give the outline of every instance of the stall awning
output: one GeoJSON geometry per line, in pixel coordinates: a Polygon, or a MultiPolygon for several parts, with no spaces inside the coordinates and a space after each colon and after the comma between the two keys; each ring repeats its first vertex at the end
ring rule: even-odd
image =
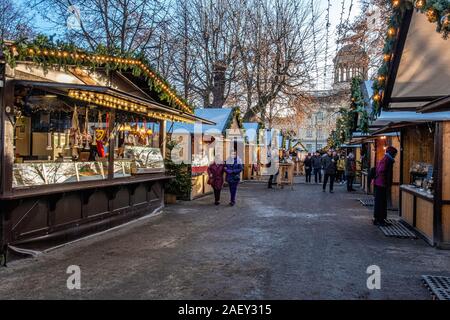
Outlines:
{"type": "Polygon", "coordinates": [[[371,142],[375,139],[379,138],[382,136],[398,136],[400,132],[394,131],[387,133],[378,133],[376,132],[380,129],[377,129],[371,132],[371,133],[353,136],[349,143],[349,145],[357,145],[363,143],[371,142]]]}
{"type": "Polygon", "coordinates": [[[443,98],[437,99],[425,105],[421,108],[420,107],[419,112],[423,113],[438,112],[446,111],[450,111],[450,95],[443,98]]]}
{"type": "MultiPolygon", "coordinates": [[[[391,118],[389,122],[380,128],[374,131],[373,134],[377,134],[396,131],[400,128],[417,124],[421,124],[430,122],[443,121],[450,121],[450,111],[446,112],[423,113],[411,112],[391,112],[397,114],[396,118],[391,118]]],[[[390,111],[385,113],[391,113],[390,111]]]]}
{"type": "Polygon", "coordinates": [[[125,110],[139,114],[153,116],[156,118],[178,121],[183,121],[192,123],[199,122],[206,124],[214,125],[215,123],[211,121],[161,104],[154,101],[147,100],[131,95],[127,93],[110,87],[67,83],[21,80],[16,80],[15,85],[33,88],[93,103],[102,102],[102,105],[122,109],[124,106],[125,110]],[[132,110],[126,110],[125,102],[130,104],[133,108],[132,110]]]}
{"type": "Polygon", "coordinates": [[[400,35],[394,56],[393,66],[391,72],[386,88],[384,106],[390,109],[406,109],[415,110],[434,100],[450,95],[450,88],[448,84],[450,67],[449,41],[443,38],[441,34],[435,31],[436,25],[428,21],[427,15],[415,10],[408,10],[402,23],[401,30],[407,30],[406,35],[400,35]]]}

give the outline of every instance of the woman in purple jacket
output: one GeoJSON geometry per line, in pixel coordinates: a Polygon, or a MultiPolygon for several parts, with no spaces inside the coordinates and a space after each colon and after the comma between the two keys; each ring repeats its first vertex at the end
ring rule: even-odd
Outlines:
{"type": "Polygon", "coordinates": [[[391,146],[386,149],[386,155],[381,159],[376,168],[376,172],[374,180],[375,193],[374,216],[374,225],[386,225],[390,224],[385,221],[387,217],[387,204],[388,194],[392,185],[393,170],[394,160],[397,154],[397,149],[391,146]]]}
{"type": "Polygon", "coordinates": [[[243,169],[243,165],[241,159],[237,155],[236,151],[234,151],[229,159],[227,159],[225,167],[226,176],[226,180],[229,186],[231,199],[230,200],[230,206],[234,206],[236,201],[237,188],[240,181],[240,174],[243,169]]]}
{"type": "Polygon", "coordinates": [[[224,166],[223,162],[219,156],[216,156],[214,160],[209,166],[207,171],[209,176],[208,182],[212,187],[214,191],[215,202],[215,206],[220,204],[220,196],[221,192],[224,182],[224,170],[225,166],[224,166]]]}

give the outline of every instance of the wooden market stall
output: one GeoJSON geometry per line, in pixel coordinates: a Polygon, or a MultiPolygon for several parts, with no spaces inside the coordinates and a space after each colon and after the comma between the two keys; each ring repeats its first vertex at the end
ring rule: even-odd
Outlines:
{"type": "Polygon", "coordinates": [[[23,43],[18,46],[11,44],[4,47],[0,67],[1,78],[0,133],[1,166],[0,209],[0,248],[11,246],[37,248],[59,243],[112,227],[159,210],[163,207],[164,185],[171,177],[165,174],[164,157],[166,120],[187,122],[204,121],[194,115],[190,107],[178,97],[173,89],[141,60],[93,54],[73,49],[58,48],[49,43],[44,47],[23,43]]]}
{"type": "Polygon", "coordinates": [[[442,13],[436,8],[427,6],[422,2],[418,10],[402,6],[393,13],[398,24],[390,27],[391,38],[388,48],[393,48],[391,52],[385,52],[386,67],[381,69],[374,97],[383,111],[399,113],[399,118],[391,122],[377,132],[401,131],[400,212],[401,218],[423,236],[429,244],[442,248],[450,248],[450,199],[448,179],[450,172],[448,165],[449,126],[450,112],[445,111],[420,114],[416,111],[437,110],[444,107],[450,93],[450,67],[449,42],[445,35],[450,29],[450,15],[445,13],[450,9],[450,2],[442,13]],[[441,21],[437,29],[434,22],[441,21]],[[430,19],[437,15],[438,19],[430,19]]]}
{"type": "Polygon", "coordinates": [[[260,123],[252,122],[244,122],[243,124],[245,141],[244,160],[244,165],[243,180],[261,180],[260,160],[259,135],[260,135],[261,125],[260,123]]]}
{"type": "Polygon", "coordinates": [[[190,164],[192,185],[192,189],[189,198],[191,200],[214,192],[208,182],[207,168],[216,155],[220,155],[221,161],[226,161],[230,156],[233,150],[237,150],[238,156],[244,161],[244,144],[243,127],[238,108],[203,108],[195,110],[195,115],[203,119],[207,119],[216,124],[212,125],[197,125],[182,123],[167,124],[167,130],[170,140],[176,142],[177,144],[173,151],[172,160],[183,161],[190,164]]]}

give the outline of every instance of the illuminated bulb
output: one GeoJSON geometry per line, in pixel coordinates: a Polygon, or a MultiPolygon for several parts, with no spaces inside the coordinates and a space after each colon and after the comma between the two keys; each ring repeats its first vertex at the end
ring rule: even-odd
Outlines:
{"type": "Polygon", "coordinates": [[[392,37],[396,35],[396,29],[393,27],[392,27],[388,29],[388,34],[391,38],[392,37]]]}
{"type": "Polygon", "coordinates": [[[417,9],[421,9],[426,3],[426,1],[424,0],[416,0],[414,6],[415,4],[415,6],[417,9]]]}
{"type": "Polygon", "coordinates": [[[383,59],[385,59],[383,60],[387,62],[390,61],[391,57],[389,54],[384,54],[383,59]]]}
{"type": "Polygon", "coordinates": [[[380,100],[380,96],[378,93],[374,95],[373,98],[374,101],[379,101],[380,100]]]}
{"type": "Polygon", "coordinates": [[[393,0],[392,3],[393,7],[396,8],[400,5],[400,0],[393,0]]]}

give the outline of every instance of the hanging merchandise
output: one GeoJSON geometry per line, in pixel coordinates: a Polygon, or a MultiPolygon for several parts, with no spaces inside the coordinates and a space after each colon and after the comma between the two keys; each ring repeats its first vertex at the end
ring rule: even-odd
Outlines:
{"type": "Polygon", "coordinates": [[[57,149],[61,149],[60,150],[63,148],[62,143],[61,126],[61,112],[59,112],[58,121],[58,131],[57,129],[58,133],[57,136],[58,142],[57,149]]]}
{"type": "Polygon", "coordinates": [[[69,150],[70,148],[70,144],[69,139],[70,141],[70,130],[65,130],[65,143],[63,148],[65,149],[63,150],[69,150]]]}
{"type": "Polygon", "coordinates": [[[105,131],[102,127],[101,129],[102,121],[102,115],[100,110],[98,113],[98,126],[96,130],[95,131],[96,142],[97,150],[99,157],[103,158],[105,157],[105,153],[104,144],[103,142],[105,138],[106,134],[106,129],[105,131]]]}
{"type": "Polygon", "coordinates": [[[52,132],[49,131],[47,135],[47,145],[46,150],[49,151],[53,150],[52,145],[52,132]]]}
{"type": "Polygon", "coordinates": [[[144,145],[147,146],[148,146],[149,142],[149,136],[147,132],[148,130],[148,128],[146,120],[144,119],[142,130],[142,134],[144,137],[144,145]]]}
{"type": "Polygon", "coordinates": [[[92,137],[89,132],[89,109],[90,108],[86,107],[85,116],[85,121],[84,128],[83,139],[85,142],[85,146],[83,147],[87,150],[90,150],[90,143],[92,143],[92,137]]]}
{"type": "Polygon", "coordinates": [[[77,110],[77,106],[75,106],[72,118],[72,122],[70,132],[70,144],[72,148],[72,156],[77,159],[79,155],[78,151],[79,146],[80,147],[81,134],[79,124],[78,114],[77,110]]]}

